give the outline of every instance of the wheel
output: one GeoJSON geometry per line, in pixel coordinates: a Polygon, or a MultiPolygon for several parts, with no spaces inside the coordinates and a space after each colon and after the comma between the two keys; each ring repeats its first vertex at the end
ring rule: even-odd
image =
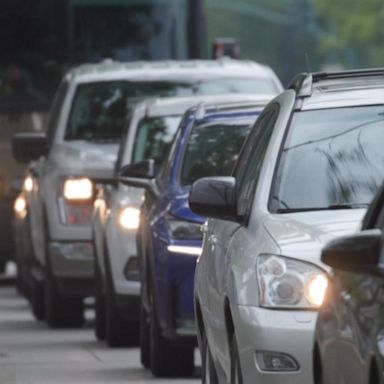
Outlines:
{"type": "Polygon", "coordinates": [[[82,298],[67,298],[62,296],[58,290],[56,282],[48,269],[45,274],[45,319],[47,324],[52,328],[73,327],[81,327],[84,323],[84,306],[82,298]]]}
{"type": "Polygon", "coordinates": [[[218,384],[218,379],[216,370],[214,365],[206,336],[205,332],[202,336],[202,380],[203,384],[218,384]]]}
{"type": "Polygon", "coordinates": [[[231,339],[230,354],[231,352],[231,384],[241,384],[243,383],[239,357],[236,337],[234,332],[231,339]]]}
{"type": "Polygon", "coordinates": [[[141,300],[140,307],[140,354],[141,364],[146,368],[150,368],[150,334],[149,336],[150,328],[150,322],[148,314],[144,307],[144,306],[141,300]]]}
{"type": "Polygon", "coordinates": [[[97,261],[95,261],[95,335],[97,339],[101,341],[105,339],[106,330],[105,307],[105,297],[103,293],[102,284],[102,279],[100,270],[97,261]]]}
{"type": "Polygon", "coordinates": [[[105,337],[107,344],[111,347],[117,347],[138,345],[139,341],[139,331],[138,322],[128,321],[123,318],[116,304],[113,285],[107,269],[106,278],[106,285],[105,326],[106,324],[105,337]]]}
{"type": "Polygon", "coordinates": [[[3,260],[0,260],[0,274],[5,273],[6,269],[7,261],[3,260]]]}
{"type": "Polygon", "coordinates": [[[154,303],[152,293],[149,294],[150,300],[150,352],[151,370],[154,376],[161,377],[190,376],[194,374],[194,349],[191,347],[177,347],[173,346],[162,336],[161,329],[156,316],[154,303]]]}
{"type": "Polygon", "coordinates": [[[38,281],[35,277],[31,276],[30,285],[30,301],[32,312],[35,318],[40,321],[44,320],[45,314],[45,307],[44,288],[44,284],[42,281],[38,281]]]}

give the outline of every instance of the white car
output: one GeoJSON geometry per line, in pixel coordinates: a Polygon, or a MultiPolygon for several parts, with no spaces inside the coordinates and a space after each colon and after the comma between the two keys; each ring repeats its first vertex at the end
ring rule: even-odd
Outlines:
{"type": "Polygon", "coordinates": [[[176,96],[194,94],[249,91],[253,88],[263,90],[268,89],[275,90],[280,87],[279,81],[271,70],[255,63],[230,60],[212,61],[201,61],[120,63],[109,61],[99,64],[82,66],[71,71],[64,77],[51,108],[46,134],[22,134],[13,138],[13,149],[16,160],[26,163],[36,160],[29,168],[30,172],[26,177],[22,194],[26,201],[27,212],[16,228],[25,228],[20,232],[31,238],[31,252],[20,258],[20,269],[30,288],[31,305],[36,318],[45,320],[51,327],[83,324],[83,298],[93,294],[93,249],[91,239],[91,221],[96,184],[102,184],[113,175],[120,140],[132,107],[138,100],[151,96],[176,96]]]}
{"type": "Polygon", "coordinates": [[[189,202],[193,212],[210,217],[204,228],[203,251],[197,262],[195,278],[195,306],[200,347],[203,361],[203,383],[314,384],[315,371],[313,361],[314,331],[319,307],[322,303],[328,282],[327,268],[320,260],[321,250],[325,243],[334,237],[353,233],[357,230],[368,205],[384,178],[384,119],[383,115],[384,95],[384,83],[381,70],[362,70],[337,73],[304,74],[299,76],[289,89],[272,101],[259,117],[244,146],[232,177],[200,179],[194,183],[189,202]]]}

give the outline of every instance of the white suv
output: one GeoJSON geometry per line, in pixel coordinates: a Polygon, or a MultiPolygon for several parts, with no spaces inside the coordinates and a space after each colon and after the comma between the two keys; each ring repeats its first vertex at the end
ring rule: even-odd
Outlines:
{"type": "Polygon", "coordinates": [[[195,94],[230,93],[237,92],[248,93],[275,91],[281,87],[279,81],[269,68],[250,62],[240,62],[232,60],[215,61],[157,62],[118,63],[110,61],[95,65],[85,65],[71,71],[64,78],[55,98],[48,121],[46,134],[22,134],[13,138],[13,149],[16,160],[26,163],[36,160],[29,168],[22,193],[27,202],[27,212],[16,228],[25,228],[22,232],[31,237],[32,251],[25,256],[25,278],[29,281],[32,309],[37,319],[45,319],[50,326],[79,325],[83,322],[83,298],[93,294],[93,249],[91,241],[91,219],[96,185],[112,177],[120,140],[134,103],[138,100],[150,96],[175,96],[195,94]]]}

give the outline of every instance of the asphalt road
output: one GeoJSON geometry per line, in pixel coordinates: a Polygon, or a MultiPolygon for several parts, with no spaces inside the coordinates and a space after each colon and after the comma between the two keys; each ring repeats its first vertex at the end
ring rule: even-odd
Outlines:
{"type": "MultiPolygon", "coordinates": [[[[196,377],[189,379],[155,379],[151,373],[141,367],[138,348],[116,349],[109,349],[102,343],[96,341],[92,330],[93,314],[93,309],[86,310],[87,324],[84,328],[75,330],[51,330],[43,323],[35,321],[30,313],[27,301],[16,293],[15,288],[9,284],[9,276],[5,282],[3,276],[0,280],[0,384],[39,384],[74,383],[78,384],[89,383],[138,383],[157,382],[177,384],[196,384],[201,382],[197,370],[196,377]]],[[[197,365],[200,358],[196,352],[197,365]]]]}

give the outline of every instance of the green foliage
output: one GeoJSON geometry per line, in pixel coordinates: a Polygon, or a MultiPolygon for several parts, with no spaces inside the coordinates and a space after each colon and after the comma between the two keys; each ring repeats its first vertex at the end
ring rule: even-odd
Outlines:
{"type": "Polygon", "coordinates": [[[315,6],[319,14],[320,21],[324,29],[328,31],[328,35],[321,41],[320,48],[323,53],[333,54],[338,53],[339,57],[347,53],[354,55],[354,65],[378,66],[383,65],[384,57],[383,43],[384,41],[384,4],[382,0],[315,0],[315,6]]]}

